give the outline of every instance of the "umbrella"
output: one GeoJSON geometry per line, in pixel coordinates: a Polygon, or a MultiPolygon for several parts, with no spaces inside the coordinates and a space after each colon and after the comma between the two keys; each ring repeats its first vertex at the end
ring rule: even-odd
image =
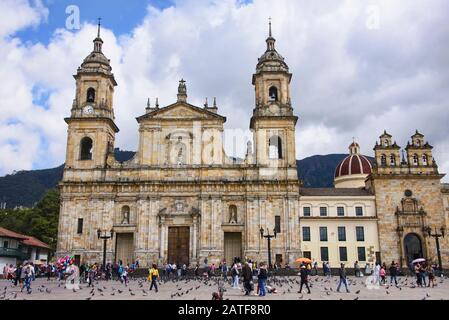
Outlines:
{"type": "Polygon", "coordinates": [[[413,259],[412,264],[415,264],[420,262],[424,262],[427,261],[423,258],[419,258],[414,260],[413,259]]]}
{"type": "Polygon", "coordinates": [[[300,263],[304,263],[308,264],[313,262],[309,259],[307,258],[306,258],[299,258],[294,261],[300,263]]]}

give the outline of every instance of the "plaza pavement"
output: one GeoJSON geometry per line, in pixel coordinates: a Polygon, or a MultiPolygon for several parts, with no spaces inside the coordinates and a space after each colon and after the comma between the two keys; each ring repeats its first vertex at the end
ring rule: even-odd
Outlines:
{"type": "MultiPolygon", "coordinates": [[[[20,292],[20,287],[14,287],[10,281],[0,280],[0,300],[156,300],[211,300],[213,292],[218,292],[217,280],[197,280],[161,281],[158,294],[149,290],[149,283],[142,279],[131,279],[128,287],[117,281],[98,281],[93,288],[81,283],[79,290],[71,290],[65,289],[65,283],[54,279],[50,281],[41,278],[35,280],[32,284],[33,293],[20,292]]],[[[276,300],[394,300],[449,300],[449,279],[436,278],[436,288],[422,288],[414,287],[415,279],[411,277],[398,277],[400,284],[399,288],[388,285],[378,287],[370,285],[367,277],[358,278],[348,277],[350,284],[350,293],[345,292],[344,285],[341,289],[341,293],[337,293],[338,277],[327,278],[320,276],[313,276],[311,280],[312,285],[311,294],[307,294],[307,290],[303,287],[303,292],[299,295],[299,277],[279,277],[270,281],[270,285],[276,288],[279,293],[273,294],[268,294],[264,297],[252,296],[244,296],[241,290],[231,288],[230,283],[225,283],[224,300],[247,300],[251,301],[276,300]]]]}

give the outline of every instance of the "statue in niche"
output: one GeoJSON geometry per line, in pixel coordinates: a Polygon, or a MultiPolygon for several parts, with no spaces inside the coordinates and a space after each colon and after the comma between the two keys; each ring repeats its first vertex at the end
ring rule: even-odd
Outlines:
{"type": "Polygon", "coordinates": [[[238,222],[237,219],[237,207],[235,205],[231,205],[229,208],[229,223],[232,224],[236,224],[238,222]]]}
{"type": "Polygon", "coordinates": [[[129,224],[130,212],[130,208],[128,206],[124,206],[122,209],[122,220],[121,224],[129,224]]]}

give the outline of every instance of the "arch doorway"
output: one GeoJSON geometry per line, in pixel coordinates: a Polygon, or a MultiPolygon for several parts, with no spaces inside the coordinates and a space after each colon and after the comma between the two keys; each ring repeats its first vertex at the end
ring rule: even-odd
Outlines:
{"type": "Polygon", "coordinates": [[[404,242],[404,248],[405,256],[407,263],[408,267],[414,259],[420,258],[423,258],[423,251],[422,244],[421,240],[417,234],[412,233],[405,235],[404,242]]]}

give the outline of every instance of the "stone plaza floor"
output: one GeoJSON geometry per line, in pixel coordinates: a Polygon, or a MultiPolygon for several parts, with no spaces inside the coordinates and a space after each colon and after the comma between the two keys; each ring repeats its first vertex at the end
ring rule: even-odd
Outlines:
{"type": "MultiPolygon", "coordinates": [[[[81,283],[78,290],[66,289],[64,281],[60,282],[54,279],[50,280],[39,278],[32,283],[32,294],[27,294],[25,289],[22,293],[19,287],[13,286],[10,281],[0,279],[0,300],[151,300],[211,300],[213,292],[218,292],[218,279],[223,283],[222,279],[218,278],[210,280],[191,280],[161,281],[158,294],[149,290],[149,283],[142,279],[131,279],[127,287],[118,281],[100,281],[94,284],[94,288],[81,283]]],[[[270,280],[269,285],[275,287],[278,293],[267,294],[264,298],[255,295],[245,296],[241,290],[232,288],[229,282],[224,284],[225,290],[223,300],[247,300],[251,301],[274,300],[384,300],[449,300],[449,279],[437,278],[435,282],[437,286],[433,288],[420,288],[415,286],[416,282],[415,278],[409,277],[399,277],[399,287],[387,285],[380,286],[372,285],[369,277],[356,278],[348,277],[350,285],[350,293],[346,293],[343,285],[340,293],[336,292],[339,277],[326,278],[321,276],[313,276],[310,281],[312,294],[307,294],[307,290],[303,287],[303,292],[299,295],[299,277],[280,277],[270,280]]]]}

